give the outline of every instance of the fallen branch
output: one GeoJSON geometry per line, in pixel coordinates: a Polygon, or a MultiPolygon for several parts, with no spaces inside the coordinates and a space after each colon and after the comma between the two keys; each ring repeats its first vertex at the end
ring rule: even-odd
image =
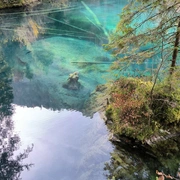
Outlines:
{"type": "MultiPolygon", "coordinates": [[[[81,1],[81,2],[89,13],[92,15],[98,27],[101,28],[104,33],[108,38],[109,36],[109,35],[105,28],[103,27],[96,15],[87,5],[85,2],[81,1]]],[[[93,24],[94,24],[94,23],[93,22],[93,24]]]]}

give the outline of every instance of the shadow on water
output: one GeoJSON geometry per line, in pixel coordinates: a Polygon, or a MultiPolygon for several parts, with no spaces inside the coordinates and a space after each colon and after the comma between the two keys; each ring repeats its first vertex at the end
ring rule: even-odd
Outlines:
{"type": "Polygon", "coordinates": [[[11,77],[11,71],[8,65],[3,59],[4,58],[0,57],[0,179],[3,180],[15,180],[19,179],[21,172],[26,169],[29,170],[32,165],[33,164],[25,164],[24,165],[23,160],[27,158],[29,153],[32,151],[32,147],[28,147],[28,148],[24,150],[24,152],[17,154],[16,152],[19,148],[20,143],[20,139],[18,135],[14,133],[14,122],[12,121],[13,109],[13,104],[12,106],[13,98],[13,93],[11,85],[12,80],[11,77]]]}

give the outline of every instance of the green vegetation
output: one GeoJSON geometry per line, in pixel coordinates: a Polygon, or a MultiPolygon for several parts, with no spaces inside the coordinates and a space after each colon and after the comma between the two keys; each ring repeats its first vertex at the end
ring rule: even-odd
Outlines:
{"type": "MultiPolygon", "coordinates": [[[[180,9],[179,11],[180,3],[178,0],[174,0],[171,4],[166,0],[163,1],[163,3],[158,0],[150,0],[146,1],[140,0],[133,1],[131,0],[128,5],[124,8],[123,12],[120,16],[120,20],[116,28],[116,32],[111,35],[110,39],[109,44],[104,47],[108,50],[111,50],[113,55],[118,59],[114,64],[114,68],[122,69],[122,63],[124,62],[127,64],[137,63],[139,64],[147,61],[148,59],[154,61],[152,60],[158,59],[160,64],[160,69],[165,69],[169,63],[171,70],[171,74],[175,67],[178,57],[178,53],[180,26],[180,9]]],[[[153,73],[153,75],[158,74],[159,70],[153,73]]]]}
{"type": "MultiPolygon", "coordinates": [[[[154,167],[163,169],[170,174],[175,176],[178,168],[180,147],[180,87],[179,56],[180,20],[180,1],[174,0],[173,2],[153,0],[142,1],[142,0],[130,1],[129,4],[124,8],[123,12],[120,16],[120,20],[114,33],[110,37],[109,43],[105,45],[105,49],[111,51],[113,56],[117,59],[111,68],[119,72],[117,80],[112,84],[110,96],[106,110],[107,123],[108,127],[113,134],[112,140],[118,147],[125,143],[132,149],[126,152],[135,150],[136,148],[142,158],[144,152],[146,163],[148,155],[154,159],[148,159],[148,165],[147,169],[154,169],[154,175],[155,171],[154,167]],[[150,76],[145,72],[139,72],[139,77],[122,77],[123,71],[133,67],[132,64],[145,64],[151,62],[153,67],[153,61],[158,62],[158,67],[151,70],[150,76]],[[156,166],[154,163],[156,160],[156,166]]],[[[127,177],[130,171],[134,176],[134,166],[123,166],[126,160],[122,159],[121,155],[116,152],[112,155],[111,162],[106,164],[106,169],[108,170],[110,179],[141,179],[141,177],[127,177]],[[127,171],[127,167],[131,168],[127,171]]],[[[167,176],[163,175],[156,178],[159,179],[167,176]]],[[[147,179],[156,179],[154,177],[147,177],[147,179]]]]}
{"type": "Polygon", "coordinates": [[[120,16],[120,21],[117,26],[116,31],[111,35],[109,44],[105,45],[106,49],[111,51],[117,60],[112,67],[112,69],[117,69],[121,71],[126,67],[135,63],[139,64],[155,60],[159,62],[159,66],[152,71],[151,77],[135,78],[128,78],[126,77],[117,79],[113,85],[110,102],[106,110],[106,115],[109,121],[112,121],[109,126],[113,133],[118,137],[124,135],[128,137],[150,145],[152,149],[157,156],[168,155],[168,156],[180,150],[179,141],[174,137],[179,136],[180,129],[180,86],[179,59],[180,57],[178,53],[179,49],[180,27],[180,4],[179,0],[174,0],[173,2],[154,0],[142,1],[144,0],[137,0],[135,1],[130,1],[128,5],[124,8],[123,12],[120,16]],[[165,150],[162,148],[166,146],[165,150]]]}
{"type": "Polygon", "coordinates": [[[153,141],[157,141],[155,137],[178,133],[180,130],[180,105],[180,90],[176,84],[174,88],[170,90],[169,83],[168,85],[167,80],[162,81],[162,82],[157,84],[154,91],[153,95],[150,99],[150,95],[153,84],[151,81],[143,80],[139,78],[121,78],[115,82],[112,90],[110,102],[112,102],[107,106],[106,113],[107,118],[112,120],[113,124],[114,125],[110,125],[110,128],[114,134],[119,135],[125,135],[132,138],[135,138],[143,142],[146,142],[150,144],[149,139],[153,142],[153,141]]]}

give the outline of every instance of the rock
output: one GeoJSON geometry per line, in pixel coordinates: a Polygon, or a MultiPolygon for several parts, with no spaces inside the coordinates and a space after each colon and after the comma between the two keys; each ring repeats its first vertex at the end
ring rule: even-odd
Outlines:
{"type": "Polygon", "coordinates": [[[106,107],[109,102],[110,96],[109,89],[110,91],[111,86],[107,85],[98,85],[95,90],[96,91],[92,92],[89,98],[84,104],[83,114],[86,116],[94,117],[93,116],[94,113],[99,112],[101,116],[102,120],[103,118],[106,124],[107,122],[107,118],[105,114],[106,111],[105,110],[106,107]]]}
{"type": "Polygon", "coordinates": [[[102,92],[106,90],[108,88],[104,85],[100,84],[99,86],[98,84],[95,90],[95,91],[100,92],[102,92]]]}
{"type": "Polygon", "coordinates": [[[109,141],[114,142],[118,142],[118,143],[122,141],[118,138],[112,133],[110,133],[109,136],[109,141]]]}
{"type": "MultiPolygon", "coordinates": [[[[165,132],[167,133],[162,136],[158,135],[154,135],[148,139],[145,140],[146,143],[150,146],[151,146],[160,142],[165,142],[165,141],[170,139],[179,137],[180,135],[180,133],[173,133],[175,134],[165,131],[163,131],[164,132],[165,132]]],[[[161,129],[161,133],[162,131],[161,129]]]]}
{"type": "Polygon", "coordinates": [[[63,84],[63,87],[70,90],[79,90],[81,87],[81,85],[78,81],[79,77],[78,72],[73,72],[75,73],[70,74],[68,80],[67,78],[67,82],[63,84]]]}

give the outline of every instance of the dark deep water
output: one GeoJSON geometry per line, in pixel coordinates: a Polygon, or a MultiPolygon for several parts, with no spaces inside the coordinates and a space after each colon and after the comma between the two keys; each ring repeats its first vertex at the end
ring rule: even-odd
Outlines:
{"type": "MultiPolygon", "coordinates": [[[[94,2],[89,0],[84,3],[78,2],[69,2],[63,6],[55,3],[40,5],[26,12],[18,9],[10,10],[4,10],[0,12],[1,21],[0,30],[1,50],[0,65],[0,78],[1,76],[0,93],[1,143],[1,177],[10,180],[17,177],[21,173],[22,180],[104,180],[108,178],[104,174],[112,174],[116,171],[120,170],[122,179],[155,179],[155,169],[159,168],[159,164],[154,159],[150,159],[142,153],[124,148],[120,149],[111,144],[108,139],[109,133],[99,113],[95,113],[93,117],[89,117],[84,111],[84,103],[98,84],[104,83],[111,79],[113,75],[107,70],[113,61],[113,59],[110,54],[104,51],[101,45],[107,42],[107,36],[109,32],[113,31],[119,19],[118,15],[126,4],[126,0],[114,0],[110,1],[102,0],[94,2]],[[82,87],[80,90],[71,90],[63,88],[63,84],[67,82],[69,75],[75,72],[79,72],[79,82],[82,87]],[[33,150],[24,158],[13,158],[33,143],[33,150]],[[34,164],[29,171],[22,169],[23,164],[34,164]],[[109,172],[104,170],[106,161],[111,165],[109,172]],[[118,163],[113,162],[112,157],[118,157],[118,163]]],[[[141,71],[147,70],[148,74],[157,65],[156,62],[148,61],[141,65],[133,64],[123,75],[135,75],[141,71]]],[[[173,167],[173,163],[178,161],[178,159],[173,159],[166,164],[169,171],[175,173],[177,167],[173,167]]]]}

